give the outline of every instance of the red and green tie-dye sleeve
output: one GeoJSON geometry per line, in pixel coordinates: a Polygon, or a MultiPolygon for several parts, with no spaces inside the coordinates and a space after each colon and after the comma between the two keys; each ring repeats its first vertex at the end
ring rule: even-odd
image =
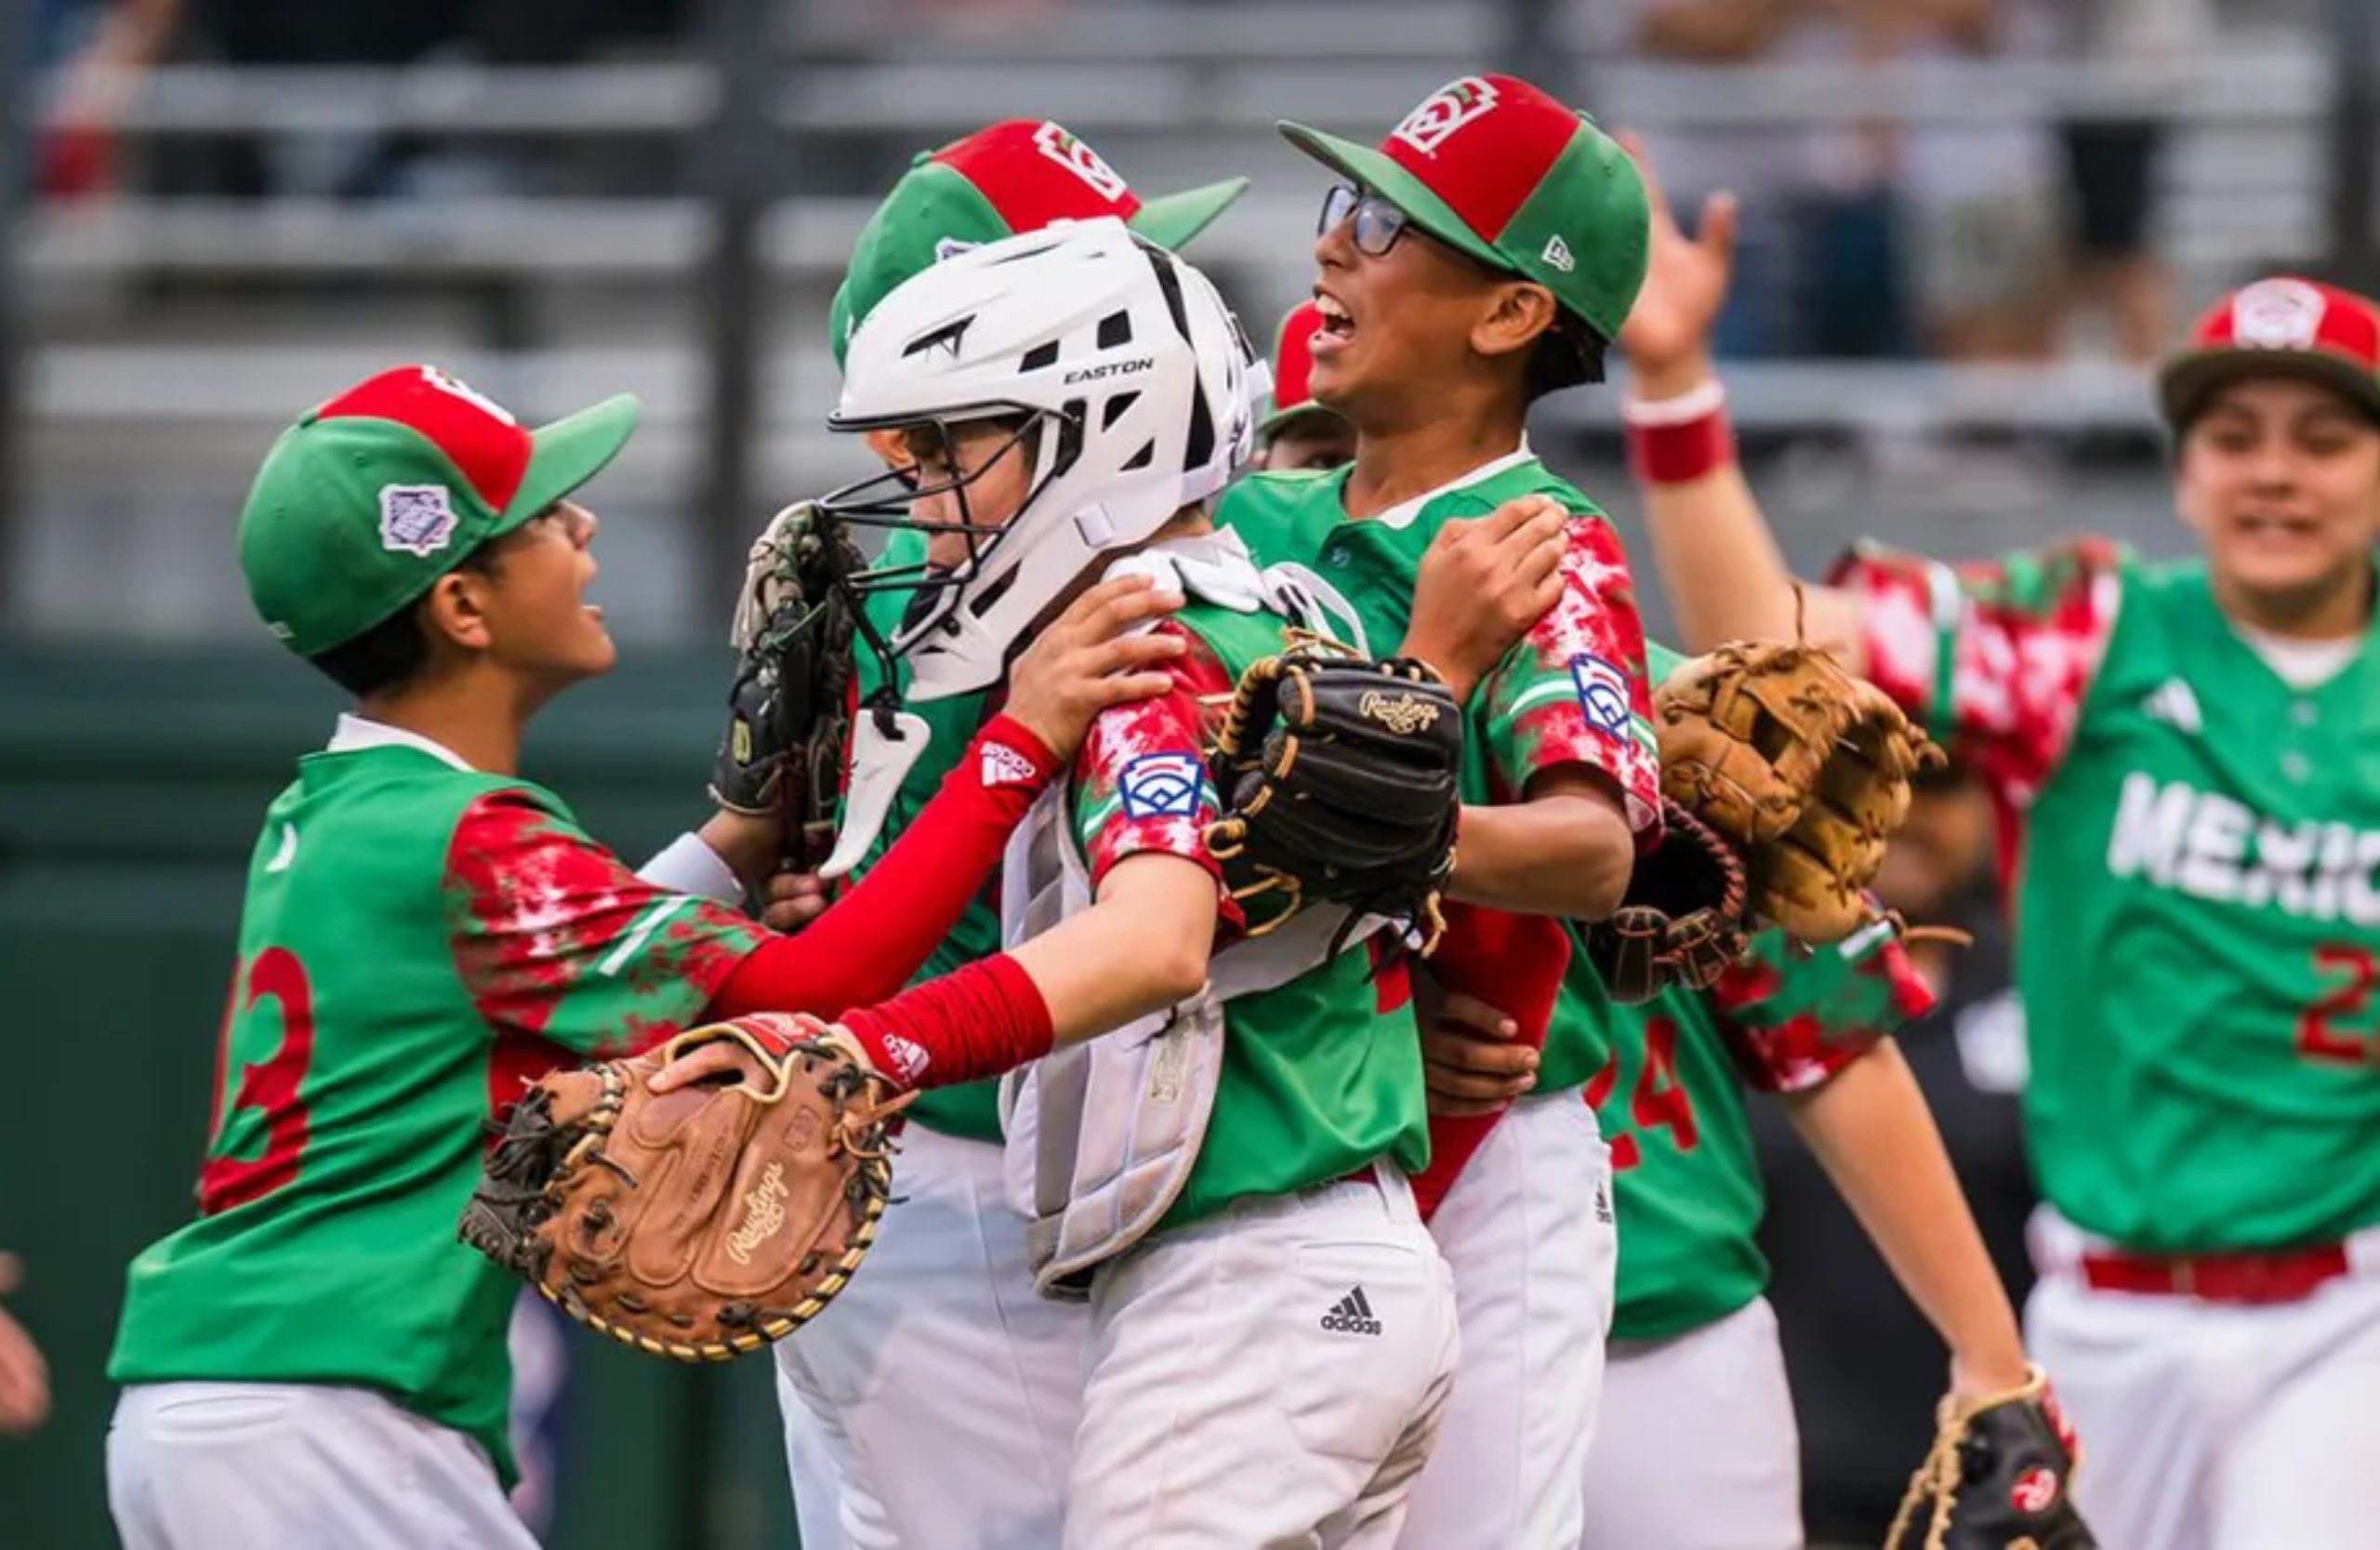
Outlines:
{"type": "Polygon", "coordinates": [[[1239,924],[1238,909],[1220,884],[1220,870],[1204,845],[1204,829],[1221,812],[1205,760],[1210,720],[1227,702],[1235,682],[1214,651],[1194,632],[1170,623],[1158,628],[1176,632],[1189,643],[1186,653],[1169,666],[1174,683],[1166,694],[1105,710],[1095,720],[1078,757],[1072,788],[1076,827],[1094,889],[1117,861],[1143,853],[1171,854],[1194,861],[1218,875],[1219,907],[1229,922],[1239,924]]]}
{"type": "Polygon", "coordinates": [[[1634,722],[1650,718],[1644,639],[1625,556],[1607,522],[1581,513],[1571,520],[1558,600],[1475,690],[1471,709],[1496,775],[1511,797],[1519,798],[1533,777],[1558,767],[1582,765],[1603,774],[1617,787],[1641,846],[1649,845],[1660,833],[1657,759],[1631,732],[1634,722]]]}
{"type": "Polygon", "coordinates": [[[1723,1039],[1751,1086],[1770,1093],[1803,1093],[1824,1083],[1881,1039],[1931,1010],[1936,998],[1912,966],[1890,924],[1880,922],[1835,946],[1806,955],[1774,929],[1759,934],[1747,953],[1706,993],[1723,1039]]]}
{"type": "Polygon", "coordinates": [[[2001,800],[2014,807],[2027,806],[2070,746],[2085,694],[2113,629],[2122,590],[2123,550],[2106,540],[2089,538],[1958,567],[1865,545],[1840,563],[1830,580],[1865,598],[1869,676],[1967,761],[2001,800]]]}
{"type": "Polygon", "coordinates": [[[695,1022],[721,983],[766,934],[761,927],[710,901],[661,890],[637,877],[620,859],[525,790],[490,792],[471,804],[457,825],[449,850],[444,881],[452,949],[457,971],[483,1018],[499,1033],[541,1039],[576,1052],[605,1057],[643,1049],[695,1022]]]}

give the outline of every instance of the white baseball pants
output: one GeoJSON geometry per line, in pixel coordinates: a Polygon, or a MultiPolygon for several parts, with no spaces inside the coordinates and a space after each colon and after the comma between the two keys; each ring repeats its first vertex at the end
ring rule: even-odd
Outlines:
{"type": "Polygon", "coordinates": [[[1384,1166],[1372,1176],[1235,1204],[1211,1219],[1154,1238],[1101,1268],[1094,1279],[1084,1412],[1076,1443],[1064,1545],[1070,1550],[1383,1550],[1395,1542],[1411,1484],[1426,1459],[1457,1366],[1458,1330],[1452,1278],[1417,1212],[1403,1177],[1384,1166]]]}
{"type": "Polygon", "coordinates": [[[1516,1102],[1473,1157],[1432,1219],[1431,1230],[1453,1272],[1461,1320],[1461,1363],[1433,1459],[1414,1489],[1403,1544],[1409,1550],[1571,1550],[1582,1530],[1580,1490],[1604,1381],[1605,1345],[1612,1314],[1619,1239],[1613,1217],[1609,1153],[1581,1093],[1576,1088],[1516,1102]]]}
{"type": "Polygon", "coordinates": [[[370,1389],[324,1385],[196,1382],[130,1385],[121,1397],[106,1440],[110,1506],[126,1550],[298,1550],[334,1545],[349,1550],[536,1550],[536,1541],[513,1512],[485,1451],[464,1434],[422,1418],[370,1389]]]}

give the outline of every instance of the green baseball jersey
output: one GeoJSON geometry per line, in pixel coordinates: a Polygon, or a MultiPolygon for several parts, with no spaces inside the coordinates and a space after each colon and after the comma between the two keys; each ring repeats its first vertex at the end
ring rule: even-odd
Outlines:
{"type": "MultiPolygon", "coordinates": [[[[1643,639],[1623,552],[1606,519],[1588,498],[1522,449],[1435,491],[1366,520],[1348,520],[1341,498],[1350,470],[1250,475],[1224,492],[1216,520],[1240,533],[1261,563],[1294,563],[1310,568],[1353,610],[1349,643],[1375,655],[1394,651],[1406,634],[1421,558],[1447,520],[1487,516],[1504,501],[1533,494],[1550,496],[1575,515],[1562,565],[1564,587],[1557,603],[1476,687],[1470,698],[1464,798],[1474,803],[1517,801],[1534,776],[1561,767],[1584,767],[1603,774],[1620,794],[1642,844],[1659,838],[1657,760],[1632,733],[1632,719],[1649,715],[1643,639]]],[[[1593,971],[1579,960],[1567,975],[1549,1027],[1540,1072],[1541,1092],[1584,1083],[1609,1055],[1613,1011],[1593,971]]]]}
{"type": "MultiPolygon", "coordinates": [[[[929,747],[906,774],[877,838],[850,877],[855,884],[911,824],[966,750],[986,714],[986,696],[973,695],[921,703],[906,700],[906,665],[894,664],[896,692],[903,694],[902,709],[920,717],[929,729],[929,747]]],[[[912,1121],[966,1139],[1001,1140],[997,1079],[923,1091],[908,1110],[912,1121]]],[[[1000,934],[997,906],[986,898],[972,904],[912,983],[939,975],[999,951],[1000,934]]],[[[867,617],[879,635],[889,640],[897,630],[911,592],[903,589],[870,592],[863,602],[867,617]]],[[[894,529],[876,564],[881,568],[924,564],[927,535],[908,529],[894,529]]],[[[863,705],[883,685],[884,665],[863,643],[855,655],[857,696],[863,705]]]]}
{"type": "Polygon", "coordinates": [[[1871,675],[1968,758],[1998,799],[2018,928],[2015,964],[2032,1057],[2025,1102],[2030,1155],[2047,1200],[2084,1231],[2148,1252],[2250,1251],[2331,1240],[2380,1219],[2380,1027],[2372,994],[2380,979],[2380,653],[2370,644],[2326,682],[2299,688],[2276,672],[2216,606],[2202,562],[2146,563],[2105,543],[2084,541],[1961,569],[1867,550],[1846,561],[1837,578],[1867,598],[1871,675]]]}
{"type": "MultiPolygon", "coordinates": [[[[1403,959],[1351,948],[1283,986],[1226,1002],[1222,1066],[1210,1126],[1181,1195],[1159,1225],[1160,1230],[1198,1219],[1238,1198],[1281,1194],[1345,1176],[1384,1156],[1417,1172],[1428,1159],[1427,1115],[1420,1050],[1403,959]]],[[[1234,686],[1251,661],[1283,648],[1283,620],[1194,602],[1161,628],[1183,633],[1191,649],[1170,666],[1175,685],[1165,695],[1107,710],[1096,720],[1078,757],[1070,791],[1077,834],[1094,887],[1118,861],[1144,852],[1178,855],[1216,872],[1202,835],[1220,812],[1205,759],[1234,686]]],[[[1219,948],[1249,922],[1218,874],[1219,948]]]]}
{"type": "Polygon", "coordinates": [[[509,1483],[507,1322],[519,1283],[456,1239],[456,1225],[480,1174],[487,1121],[554,1065],[641,1049],[689,1026],[763,932],[720,906],[651,887],[581,831],[559,799],[529,782],[470,772],[433,745],[350,717],[331,749],[301,760],[298,779],[271,803],[251,866],[218,1062],[214,1123],[198,1186],[198,1217],[134,1260],[109,1374],[123,1384],[194,1379],[365,1385],[478,1440],[509,1483]]]}
{"type": "MultiPolygon", "coordinates": [[[[1617,1205],[1623,1234],[1612,1334],[1617,1339],[1659,1340],[1706,1325],[1740,1308],[1765,1289],[1769,1269],[1755,1237],[1766,1205],[1743,1095],[1746,1085],[1773,1094],[1812,1092],[1902,1024],[1928,1011],[1934,1000],[1888,926],[1880,925],[1806,956],[1773,930],[1754,937],[1750,953],[1704,993],[1668,990],[1642,1006],[1617,1008],[1623,1027],[1609,1059],[1588,1085],[1586,1097],[1611,1148],[1617,1205]]],[[[1654,678],[1666,677],[1684,658],[1651,643],[1647,664],[1654,678]]],[[[1586,950],[1574,927],[1574,961],[1586,950]]]]}
{"type": "Polygon", "coordinates": [[[1746,1085],[1774,1093],[1812,1091],[1933,1002],[1887,925],[1879,925],[1805,958],[1775,931],[1755,937],[1752,951],[1706,993],[1670,991],[1623,1012],[1633,1025],[1586,1090],[1613,1154],[1617,1207],[1623,1233],[1613,1336],[1656,1340],[1705,1325],[1742,1306],[1764,1290],[1769,1272],[1755,1240],[1765,1202],[1744,1102],[1746,1085]]]}

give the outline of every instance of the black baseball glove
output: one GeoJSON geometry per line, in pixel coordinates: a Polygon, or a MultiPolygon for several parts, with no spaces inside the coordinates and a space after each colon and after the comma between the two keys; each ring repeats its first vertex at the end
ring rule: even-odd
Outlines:
{"type": "Polygon", "coordinates": [[[781,510],[750,550],[745,589],[739,598],[731,639],[740,655],[729,696],[729,715],[714,766],[709,794],[723,807],[750,815],[780,815],[787,826],[789,855],[813,861],[831,842],[843,752],[848,737],[855,605],[845,580],[865,563],[841,525],[819,519],[813,506],[804,502],[781,510]]]}
{"type": "Polygon", "coordinates": [[[1279,894],[1284,905],[1250,926],[1255,934],[1280,925],[1306,903],[1320,900],[1398,921],[1418,934],[1425,952],[1443,928],[1438,901],[1452,870],[1464,731],[1461,708],[1430,668],[1410,658],[1370,660],[1303,647],[1253,663],[1239,682],[1210,762],[1225,812],[1207,831],[1206,842],[1238,898],[1279,894]]]}

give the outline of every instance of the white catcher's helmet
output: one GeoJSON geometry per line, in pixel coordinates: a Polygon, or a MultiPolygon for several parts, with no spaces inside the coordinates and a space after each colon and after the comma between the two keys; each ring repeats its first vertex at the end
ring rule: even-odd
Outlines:
{"type": "MultiPolygon", "coordinates": [[[[1030,470],[1025,500],[1002,528],[970,529],[970,559],[951,571],[879,570],[857,578],[862,589],[916,589],[908,614],[888,650],[911,665],[908,697],[922,701],[990,688],[1027,629],[1104,554],[1144,544],[1181,509],[1217,494],[1249,456],[1266,375],[1235,317],[1202,273],[1110,218],[1019,234],[958,255],[908,280],[871,311],[850,342],[841,400],[828,425],[839,431],[931,427],[944,435],[970,420],[1021,417],[1014,439],[1030,470]]],[[[921,490],[913,466],[847,485],[819,502],[826,514],[861,524],[933,529],[908,513],[918,496],[951,488],[963,510],[973,474],[921,490]]]]}

